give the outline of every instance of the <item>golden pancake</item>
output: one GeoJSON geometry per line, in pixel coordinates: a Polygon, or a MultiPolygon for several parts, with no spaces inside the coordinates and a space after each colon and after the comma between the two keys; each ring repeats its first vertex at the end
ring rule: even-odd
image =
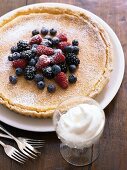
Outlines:
{"type": "MultiPolygon", "coordinates": [[[[76,11],[68,7],[39,4],[20,8],[0,19],[0,103],[7,106],[10,109],[27,116],[29,115],[33,117],[42,117],[44,118],[51,117],[55,109],[59,103],[69,97],[76,96],[87,96],[94,97],[101,92],[104,87],[107,83],[109,79],[111,70],[112,58],[112,52],[111,43],[109,38],[105,30],[99,24],[94,21],[84,12],[76,11]],[[30,40],[32,30],[37,29],[41,30],[42,26],[49,28],[53,28],[57,29],[58,33],[66,33],[70,43],[73,39],[77,39],[79,42],[79,47],[80,51],[78,56],[80,59],[80,64],[75,74],[78,79],[76,83],[71,85],[66,89],[62,89],[56,84],[56,92],[52,94],[48,93],[46,88],[42,90],[37,89],[34,81],[28,81],[23,78],[25,77],[20,77],[16,85],[9,84],[9,76],[15,74],[15,70],[12,68],[11,64],[8,60],[8,56],[10,53],[10,48],[15,45],[16,45],[19,40],[30,40]]],[[[56,83],[53,80],[46,80],[46,85],[50,82],[56,83]]]]}

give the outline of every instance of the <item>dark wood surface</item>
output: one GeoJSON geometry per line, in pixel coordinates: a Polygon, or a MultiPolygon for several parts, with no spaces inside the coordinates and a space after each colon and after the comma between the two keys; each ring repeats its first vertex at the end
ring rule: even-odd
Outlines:
{"type": "MultiPolygon", "coordinates": [[[[119,91],[116,96],[113,100],[108,106],[105,110],[106,116],[106,124],[103,137],[102,139],[101,152],[99,159],[92,165],[91,170],[127,170],[127,127],[127,106],[126,102],[127,90],[127,70],[124,76],[124,80],[119,91]]],[[[89,167],[82,168],[78,168],[70,165],[63,160],[59,152],[59,141],[57,138],[55,133],[36,133],[28,132],[16,129],[9,126],[5,125],[6,128],[15,135],[20,136],[25,136],[29,137],[42,138],[46,140],[46,144],[44,148],[41,149],[42,154],[38,159],[29,161],[24,165],[22,166],[15,162],[9,159],[5,154],[2,147],[0,147],[0,170],[77,170],[81,170],[86,169],[89,167]]],[[[107,0],[57,0],[56,2],[62,2],[66,3],[73,4],[86,9],[94,13],[99,16],[107,22],[113,29],[115,31],[121,42],[125,53],[125,59],[127,56],[127,0],[113,0],[115,1],[107,0]]],[[[46,1],[40,0],[0,0],[0,16],[18,7],[34,3],[42,2],[46,2],[46,1]]],[[[9,143],[15,146],[14,142],[7,141],[9,143]]],[[[49,2],[54,2],[53,0],[46,0],[49,2]]]]}

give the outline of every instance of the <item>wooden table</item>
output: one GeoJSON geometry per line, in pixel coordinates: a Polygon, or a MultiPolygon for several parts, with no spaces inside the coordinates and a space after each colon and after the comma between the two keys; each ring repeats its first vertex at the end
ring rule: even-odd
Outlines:
{"type": "MultiPolygon", "coordinates": [[[[126,102],[127,88],[127,70],[124,77],[124,80],[118,93],[111,103],[108,106],[105,110],[106,116],[106,124],[104,132],[104,135],[102,139],[101,152],[99,159],[92,165],[91,170],[126,170],[127,168],[126,162],[127,158],[127,106],[126,102]]],[[[46,140],[46,144],[44,148],[41,149],[42,154],[38,159],[29,161],[24,165],[22,166],[15,162],[9,159],[5,154],[2,147],[0,147],[0,170],[68,170],[85,169],[83,168],[78,168],[70,165],[63,160],[59,152],[59,141],[57,138],[55,133],[36,133],[28,132],[16,129],[6,125],[6,128],[18,136],[25,135],[29,137],[42,138],[46,140]]],[[[92,12],[99,16],[103,19],[111,26],[118,36],[121,42],[124,49],[125,57],[127,57],[127,0],[113,0],[115,1],[107,0],[58,0],[55,2],[60,2],[73,4],[91,11],[92,12]]],[[[0,16],[18,7],[34,3],[41,2],[46,2],[47,1],[40,0],[0,0],[0,16]]],[[[46,0],[49,2],[54,2],[54,0],[46,0]]],[[[14,145],[14,142],[7,142],[9,143],[14,145]]],[[[86,170],[89,167],[85,167],[86,170]]]]}

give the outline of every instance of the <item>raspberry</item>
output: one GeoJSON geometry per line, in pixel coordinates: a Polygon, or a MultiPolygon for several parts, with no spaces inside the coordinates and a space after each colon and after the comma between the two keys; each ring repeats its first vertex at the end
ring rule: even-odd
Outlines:
{"type": "Polygon", "coordinates": [[[17,59],[19,60],[15,60],[12,62],[12,66],[15,68],[20,68],[24,69],[26,67],[27,63],[27,61],[23,59],[17,59]]]}
{"type": "Polygon", "coordinates": [[[58,48],[62,50],[64,50],[64,48],[70,45],[70,43],[65,41],[62,42],[61,41],[58,45],[58,48]]]}
{"type": "Polygon", "coordinates": [[[67,41],[67,35],[63,33],[61,33],[56,36],[58,37],[60,41],[67,41]]]}
{"type": "Polygon", "coordinates": [[[42,41],[42,39],[41,35],[38,34],[38,35],[33,36],[30,41],[29,43],[30,45],[35,44],[40,44],[42,41]]]}
{"type": "Polygon", "coordinates": [[[37,48],[37,55],[39,55],[39,56],[43,54],[48,55],[53,55],[54,54],[54,50],[52,48],[44,46],[45,45],[39,45],[37,48]]]}
{"type": "Polygon", "coordinates": [[[59,85],[61,87],[64,89],[66,89],[68,86],[68,82],[66,74],[63,72],[61,72],[55,76],[55,80],[59,85]]]}
{"type": "Polygon", "coordinates": [[[61,53],[60,52],[56,53],[53,57],[53,63],[56,64],[62,63],[65,62],[65,56],[61,53]]]}
{"type": "Polygon", "coordinates": [[[37,70],[41,70],[46,67],[50,64],[50,57],[49,59],[47,55],[41,55],[39,58],[38,63],[37,61],[36,66],[37,70]]]}

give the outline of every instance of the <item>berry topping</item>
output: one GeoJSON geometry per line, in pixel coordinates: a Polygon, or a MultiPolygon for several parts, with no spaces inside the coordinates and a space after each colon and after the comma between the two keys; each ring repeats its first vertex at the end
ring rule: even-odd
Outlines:
{"type": "Polygon", "coordinates": [[[34,79],[34,78],[36,71],[35,67],[31,66],[27,66],[24,71],[24,75],[25,79],[30,80],[34,79]]]}
{"type": "Polygon", "coordinates": [[[44,38],[45,39],[49,39],[47,40],[52,41],[52,37],[50,35],[46,35],[44,38]]]}
{"type": "Polygon", "coordinates": [[[67,41],[67,35],[63,33],[61,33],[56,36],[58,37],[60,41],[67,41]]]}
{"type": "Polygon", "coordinates": [[[35,82],[39,82],[44,80],[44,79],[43,75],[39,74],[36,74],[34,78],[35,82]]]}
{"type": "Polygon", "coordinates": [[[69,53],[66,57],[66,63],[69,65],[74,65],[78,66],[80,63],[79,57],[78,59],[75,54],[71,53],[69,53]]]}
{"type": "Polygon", "coordinates": [[[19,76],[23,74],[23,69],[21,68],[16,68],[16,75],[19,76]]]}
{"type": "Polygon", "coordinates": [[[52,42],[53,46],[54,46],[58,45],[60,41],[58,37],[54,37],[52,40],[52,42]]]}
{"type": "Polygon", "coordinates": [[[54,53],[62,53],[62,50],[60,49],[54,49],[54,53]]]}
{"type": "Polygon", "coordinates": [[[72,74],[73,73],[75,72],[77,67],[75,66],[77,65],[71,65],[69,66],[69,70],[72,74]]]}
{"type": "Polygon", "coordinates": [[[47,55],[41,55],[38,60],[36,64],[36,66],[37,70],[41,70],[45,67],[47,67],[50,63],[50,57],[49,59],[47,55]]]}
{"type": "Polygon", "coordinates": [[[65,56],[61,53],[60,52],[56,53],[53,57],[53,60],[54,64],[57,64],[65,62],[65,56]]]}
{"type": "Polygon", "coordinates": [[[21,58],[24,59],[30,60],[34,55],[32,52],[32,50],[28,50],[21,52],[21,58]]]}
{"type": "Polygon", "coordinates": [[[21,51],[25,50],[30,49],[30,47],[27,41],[21,40],[17,43],[18,50],[21,51]]]}
{"type": "Polygon", "coordinates": [[[35,66],[36,65],[36,61],[33,57],[29,62],[30,67],[31,66],[35,66]]]}
{"type": "Polygon", "coordinates": [[[48,34],[48,29],[44,27],[42,27],[41,32],[41,34],[45,36],[46,35],[48,34]]]}
{"type": "MultiPolygon", "coordinates": [[[[80,62],[79,58],[77,56],[79,52],[79,49],[78,44],[79,44],[78,40],[74,39],[71,45],[71,43],[66,40],[68,40],[67,35],[63,33],[57,34],[57,30],[53,28],[49,30],[43,26],[40,32],[36,29],[32,31],[32,37],[29,42],[22,40],[20,40],[17,44],[17,46],[13,46],[11,49],[11,53],[13,53],[8,56],[8,60],[12,62],[12,65],[15,70],[16,76],[11,76],[10,75],[9,80],[12,84],[16,84],[17,80],[17,76],[24,75],[25,80],[34,80],[35,81],[38,88],[39,89],[44,89],[45,85],[44,78],[45,77],[48,79],[53,79],[53,77],[55,81],[61,88],[66,89],[68,86],[68,82],[70,83],[74,83],[78,80],[76,76],[71,74],[67,79],[68,69],[70,73],[74,73],[77,69],[80,62]]],[[[49,84],[47,87],[48,92],[52,93],[56,91],[56,86],[53,84],[49,84]]]]}
{"type": "Polygon", "coordinates": [[[10,61],[13,61],[13,58],[11,53],[8,57],[9,62],[10,61]]]}
{"type": "Polygon", "coordinates": [[[15,76],[9,76],[9,80],[11,84],[16,84],[17,82],[17,77],[15,76]]]}
{"type": "Polygon", "coordinates": [[[66,53],[67,54],[72,52],[73,50],[73,46],[69,45],[71,46],[66,46],[64,49],[64,53],[66,53]]]}
{"type": "Polygon", "coordinates": [[[79,47],[75,46],[73,46],[73,48],[72,52],[77,55],[78,55],[79,51],[79,47]]]}
{"type": "Polygon", "coordinates": [[[62,41],[64,42],[60,42],[58,45],[58,49],[59,47],[62,51],[63,50],[68,46],[70,46],[70,43],[65,41],[62,41]]]}
{"type": "Polygon", "coordinates": [[[48,92],[53,93],[56,91],[56,86],[53,84],[49,84],[47,87],[48,92]]]}
{"type": "Polygon", "coordinates": [[[51,79],[54,78],[54,75],[52,71],[52,67],[49,66],[43,69],[43,74],[47,79],[51,79]]]}
{"type": "Polygon", "coordinates": [[[32,36],[34,36],[40,33],[39,32],[36,28],[35,30],[32,31],[32,36]]]}
{"type": "Polygon", "coordinates": [[[40,34],[33,36],[30,41],[30,43],[29,41],[30,45],[35,44],[40,44],[42,42],[42,38],[40,34]]]}
{"type": "Polygon", "coordinates": [[[18,52],[18,47],[17,46],[13,46],[12,48],[11,46],[11,53],[18,52]]]}
{"type": "Polygon", "coordinates": [[[52,42],[51,41],[47,39],[43,39],[42,43],[40,44],[48,47],[51,47],[52,46],[52,42]]]}
{"type": "Polygon", "coordinates": [[[53,65],[52,67],[52,71],[54,75],[56,75],[61,72],[61,67],[57,65],[53,65]]]}
{"type": "Polygon", "coordinates": [[[64,63],[59,64],[60,68],[61,66],[61,71],[65,73],[66,73],[68,69],[67,68],[66,64],[64,63]]]}
{"type": "Polygon", "coordinates": [[[68,86],[68,82],[66,74],[63,72],[61,72],[55,76],[55,80],[59,85],[61,87],[64,89],[66,89],[68,86]]]}
{"type": "Polygon", "coordinates": [[[74,75],[70,75],[68,79],[69,83],[74,84],[72,83],[76,83],[77,79],[78,78],[74,75]]]}
{"type": "Polygon", "coordinates": [[[20,58],[20,53],[16,52],[15,51],[12,55],[13,60],[16,60],[20,58]]]}
{"type": "Polygon", "coordinates": [[[39,81],[38,83],[37,81],[37,87],[42,90],[43,89],[45,88],[45,83],[43,81],[39,81]]]}
{"type": "Polygon", "coordinates": [[[50,28],[50,35],[54,36],[55,34],[56,36],[57,31],[57,29],[56,31],[53,27],[51,30],[50,28]]]}
{"type": "Polygon", "coordinates": [[[54,50],[52,48],[44,46],[45,45],[39,45],[37,48],[37,55],[39,55],[39,56],[43,54],[48,55],[53,55],[54,54],[54,50]]]}
{"type": "Polygon", "coordinates": [[[73,40],[72,43],[73,46],[78,46],[79,44],[78,40],[73,40]]]}
{"type": "Polygon", "coordinates": [[[24,69],[26,67],[27,63],[28,62],[24,59],[17,59],[19,60],[15,60],[12,62],[12,66],[15,68],[20,68],[24,69]]]}

